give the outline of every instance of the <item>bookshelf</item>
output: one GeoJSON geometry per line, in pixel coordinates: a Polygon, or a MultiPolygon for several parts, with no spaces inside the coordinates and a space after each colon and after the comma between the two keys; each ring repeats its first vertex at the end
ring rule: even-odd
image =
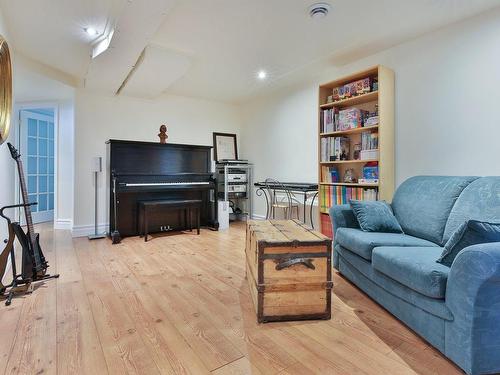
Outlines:
{"type": "Polygon", "coordinates": [[[324,133],[320,133],[320,136],[323,137],[334,136],[352,134],[360,133],[368,130],[369,129],[377,129],[379,125],[375,125],[368,128],[363,127],[341,131],[337,131],[324,133]]]}
{"type": "Polygon", "coordinates": [[[330,103],[322,104],[320,106],[321,109],[336,107],[346,107],[353,106],[359,104],[377,100],[378,95],[378,91],[372,92],[349,98],[330,103]]]}
{"type": "Polygon", "coordinates": [[[319,86],[318,125],[318,156],[319,200],[321,231],[332,238],[331,225],[328,213],[329,207],[336,204],[348,203],[348,199],[378,199],[391,201],[394,190],[394,71],[379,65],[332,81],[319,86]],[[347,170],[351,170],[357,179],[363,178],[364,167],[378,167],[378,181],[358,182],[344,182],[344,176],[347,170]],[[334,89],[365,79],[365,86],[351,87],[350,97],[339,98],[335,97],[332,102],[328,102],[328,96],[334,95],[334,89]],[[378,122],[365,127],[366,119],[378,115],[378,122]],[[364,150],[363,161],[358,153],[360,148],[364,150]],[[329,120],[325,119],[325,111],[329,111],[326,116],[329,120]]]}
{"type": "Polygon", "coordinates": [[[323,165],[327,165],[344,164],[356,164],[360,163],[361,164],[365,164],[369,162],[378,162],[379,160],[379,158],[375,159],[371,159],[355,160],[343,160],[326,162],[322,162],[319,164],[323,165]]]}

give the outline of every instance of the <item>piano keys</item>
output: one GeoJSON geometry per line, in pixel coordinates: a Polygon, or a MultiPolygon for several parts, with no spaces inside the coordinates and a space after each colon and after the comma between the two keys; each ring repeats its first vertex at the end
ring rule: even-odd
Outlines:
{"type": "MultiPolygon", "coordinates": [[[[139,201],[170,199],[175,200],[198,199],[202,201],[201,220],[201,225],[214,229],[218,229],[217,215],[216,192],[217,187],[211,169],[211,146],[205,146],[114,140],[109,140],[108,145],[108,160],[110,160],[110,232],[117,230],[122,237],[139,235],[138,221],[138,205],[139,201]],[[115,201],[116,203],[116,221],[115,218],[115,201]]],[[[162,212],[151,216],[149,220],[150,233],[159,232],[163,228],[171,228],[181,230],[187,229],[180,211],[174,210],[170,212],[162,212]]]]}

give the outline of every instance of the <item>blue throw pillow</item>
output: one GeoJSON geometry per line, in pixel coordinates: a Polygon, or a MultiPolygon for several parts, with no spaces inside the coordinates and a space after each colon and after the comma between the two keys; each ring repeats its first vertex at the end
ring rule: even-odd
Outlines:
{"type": "Polygon", "coordinates": [[[404,233],[392,211],[391,207],[384,201],[364,201],[350,200],[350,205],[355,215],[362,230],[368,232],[404,233]]]}
{"type": "Polygon", "coordinates": [[[500,224],[497,224],[482,222],[475,220],[469,220],[461,225],[453,234],[444,246],[443,252],[437,262],[450,267],[452,264],[455,258],[461,250],[469,246],[483,243],[500,242],[500,224]]]}

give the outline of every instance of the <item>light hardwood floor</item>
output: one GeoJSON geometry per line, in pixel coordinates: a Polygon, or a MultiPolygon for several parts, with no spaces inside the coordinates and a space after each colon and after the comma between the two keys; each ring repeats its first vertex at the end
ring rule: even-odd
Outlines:
{"type": "Polygon", "coordinates": [[[461,374],[459,370],[412,332],[339,275],[335,275],[332,321],[322,321],[257,324],[244,273],[244,226],[237,225],[224,232],[202,231],[200,236],[190,233],[160,237],[155,235],[147,244],[138,238],[127,238],[119,245],[112,246],[108,239],[89,241],[85,238],[71,239],[69,232],[42,228],[42,246],[51,265],[50,271],[62,274],[59,280],[45,282],[31,295],[15,299],[10,307],[0,306],[0,370],[6,373],[47,374],[169,374],[174,373],[217,374],[461,374]]]}

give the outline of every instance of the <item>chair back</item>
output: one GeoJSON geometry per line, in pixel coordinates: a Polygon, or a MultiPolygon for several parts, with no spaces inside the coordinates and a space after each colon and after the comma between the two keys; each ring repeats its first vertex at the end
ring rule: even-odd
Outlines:
{"type": "Polygon", "coordinates": [[[289,219],[291,218],[293,202],[293,196],[290,190],[285,187],[280,181],[271,178],[267,178],[264,183],[265,187],[262,189],[265,195],[266,199],[269,203],[267,207],[266,219],[272,218],[274,209],[279,205],[283,207],[280,208],[285,208],[284,211],[285,219],[289,219]]]}

